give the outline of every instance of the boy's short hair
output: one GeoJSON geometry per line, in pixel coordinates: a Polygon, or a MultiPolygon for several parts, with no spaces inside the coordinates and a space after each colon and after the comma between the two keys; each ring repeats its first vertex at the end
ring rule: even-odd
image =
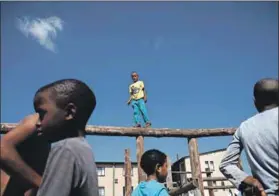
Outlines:
{"type": "Polygon", "coordinates": [[[265,78],[260,80],[254,85],[254,96],[256,100],[257,101],[266,106],[269,105],[273,104],[277,104],[278,106],[279,96],[279,87],[278,80],[276,79],[269,78],[265,78]]]}
{"type": "Polygon", "coordinates": [[[49,91],[51,94],[51,99],[55,102],[57,107],[64,109],[65,108],[67,104],[71,103],[75,104],[77,108],[77,112],[76,116],[79,122],[80,120],[82,124],[86,124],[94,109],[95,109],[96,103],[96,98],[92,90],[83,82],[79,80],[75,79],[62,79],[64,80],[59,80],[52,83],[46,85],[37,90],[35,97],[40,93],[45,91],[49,91]]]}
{"type": "Polygon", "coordinates": [[[138,75],[138,73],[136,71],[132,71],[131,74],[132,76],[134,73],[138,75]]]}
{"type": "Polygon", "coordinates": [[[146,151],[143,155],[142,154],[140,165],[141,167],[147,175],[151,175],[155,173],[156,171],[156,165],[161,166],[166,162],[167,156],[162,152],[158,150],[154,149],[146,151]]]}

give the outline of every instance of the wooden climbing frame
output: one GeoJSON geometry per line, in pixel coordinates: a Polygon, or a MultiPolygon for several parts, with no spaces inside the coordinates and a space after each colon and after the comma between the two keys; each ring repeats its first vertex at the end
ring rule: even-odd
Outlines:
{"type": "MultiPolygon", "coordinates": [[[[157,128],[145,128],[123,127],[97,126],[92,126],[90,125],[86,127],[86,134],[89,135],[121,136],[135,137],[136,139],[137,154],[138,172],[138,182],[145,180],[145,176],[143,172],[140,167],[140,160],[142,155],[144,151],[144,137],[174,137],[185,138],[187,139],[190,158],[192,178],[193,180],[188,184],[176,190],[170,191],[171,195],[176,195],[182,191],[186,192],[196,187],[200,190],[201,196],[204,196],[204,191],[203,180],[200,163],[197,138],[204,137],[222,136],[226,136],[233,135],[236,129],[237,128],[227,128],[205,129],[179,129],[157,128]]],[[[126,173],[125,178],[127,187],[125,196],[129,196],[131,191],[127,189],[131,186],[131,180],[129,176],[130,164],[129,165],[130,153],[128,149],[125,152],[126,173]]],[[[1,134],[3,134],[10,130],[14,128],[18,124],[1,123],[1,134]]],[[[211,179],[206,179],[209,181],[211,179]]]]}

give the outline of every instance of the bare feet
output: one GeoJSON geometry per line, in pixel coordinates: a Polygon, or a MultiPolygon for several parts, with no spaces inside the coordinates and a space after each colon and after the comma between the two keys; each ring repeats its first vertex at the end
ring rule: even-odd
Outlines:
{"type": "Polygon", "coordinates": [[[147,128],[151,127],[151,123],[149,122],[147,123],[146,123],[145,127],[147,128]]]}

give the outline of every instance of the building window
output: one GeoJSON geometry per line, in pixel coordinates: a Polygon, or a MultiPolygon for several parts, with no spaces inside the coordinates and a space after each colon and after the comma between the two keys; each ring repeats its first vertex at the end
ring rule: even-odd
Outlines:
{"type": "Polygon", "coordinates": [[[97,170],[98,176],[105,176],[105,168],[103,167],[97,167],[97,170]]]}
{"type": "Polygon", "coordinates": [[[205,161],[205,171],[210,171],[209,162],[207,161],[205,161]]]}
{"type": "Polygon", "coordinates": [[[98,188],[99,192],[99,196],[105,196],[105,188],[104,187],[100,187],[98,188]]]}
{"type": "Polygon", "coordinates": [[[212,171],[210,172],[215,171],[214,162],[212,161],[208,162],[210,161],[205,161],[205,171],[212,171]]]}
{"type": "MultiPolygon", "coordinates": [[[[123,186],[123,196],[125,196],[125,186],[123,186]]],[[[133,190],[133,185],[131,188],[131,194],[133,190]]]]}
{"type": "MultiPolygon", "coordinates": [[[[221,186],[225,186],[225,185],[224,181],[221,181],[221,186]]],[[[223,191],[225,191],[225,188],[223,188],[223,191]]]]}
{"type": "Polygon", "coordinates": [[[214,162],[212,161],[210,161],[210,171],[215,171],[214,162]]]}
{"type": "MultiPolygon", "coordinates": [[[[125,168],[123,168],[123,170],[122,175],[125,176],[125,168]]],[[[133,166],[131,169],[131,176],[133,176],[133,166]]]]}

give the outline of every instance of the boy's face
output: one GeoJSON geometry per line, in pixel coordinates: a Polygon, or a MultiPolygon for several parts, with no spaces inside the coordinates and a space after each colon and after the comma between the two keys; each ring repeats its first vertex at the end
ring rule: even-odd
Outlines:
{"type": "Polygon", "coordinates": [[[138,74],[136,73],[132,73],[132,75],[131,76],[133,81],[136,82],[138,81],[138,74]]]}
{"type": "Polygon", "coordinates": [[[168,165],[167,160],[166,160],[163,165],[158,168],[157,171],[158,176],[156,177],[158,177],[158,181],[162,183],[165,182],[168,174],[168,165]]]}
{"type": "Polygon", "coordinates": [[[65,111],[57,107],[55,102],[52,100],[50,92],[46,91],[42,92],[41,92],[36,95],[34,104],[35,110],[39,115],[39,120],[37,124],[37,128],[39,133],[40,133],[44,136],[49,139],[52,139],[54,135],[56,135],[58,130],[60,130],[63,126],[65,122],[65,111]]]}

